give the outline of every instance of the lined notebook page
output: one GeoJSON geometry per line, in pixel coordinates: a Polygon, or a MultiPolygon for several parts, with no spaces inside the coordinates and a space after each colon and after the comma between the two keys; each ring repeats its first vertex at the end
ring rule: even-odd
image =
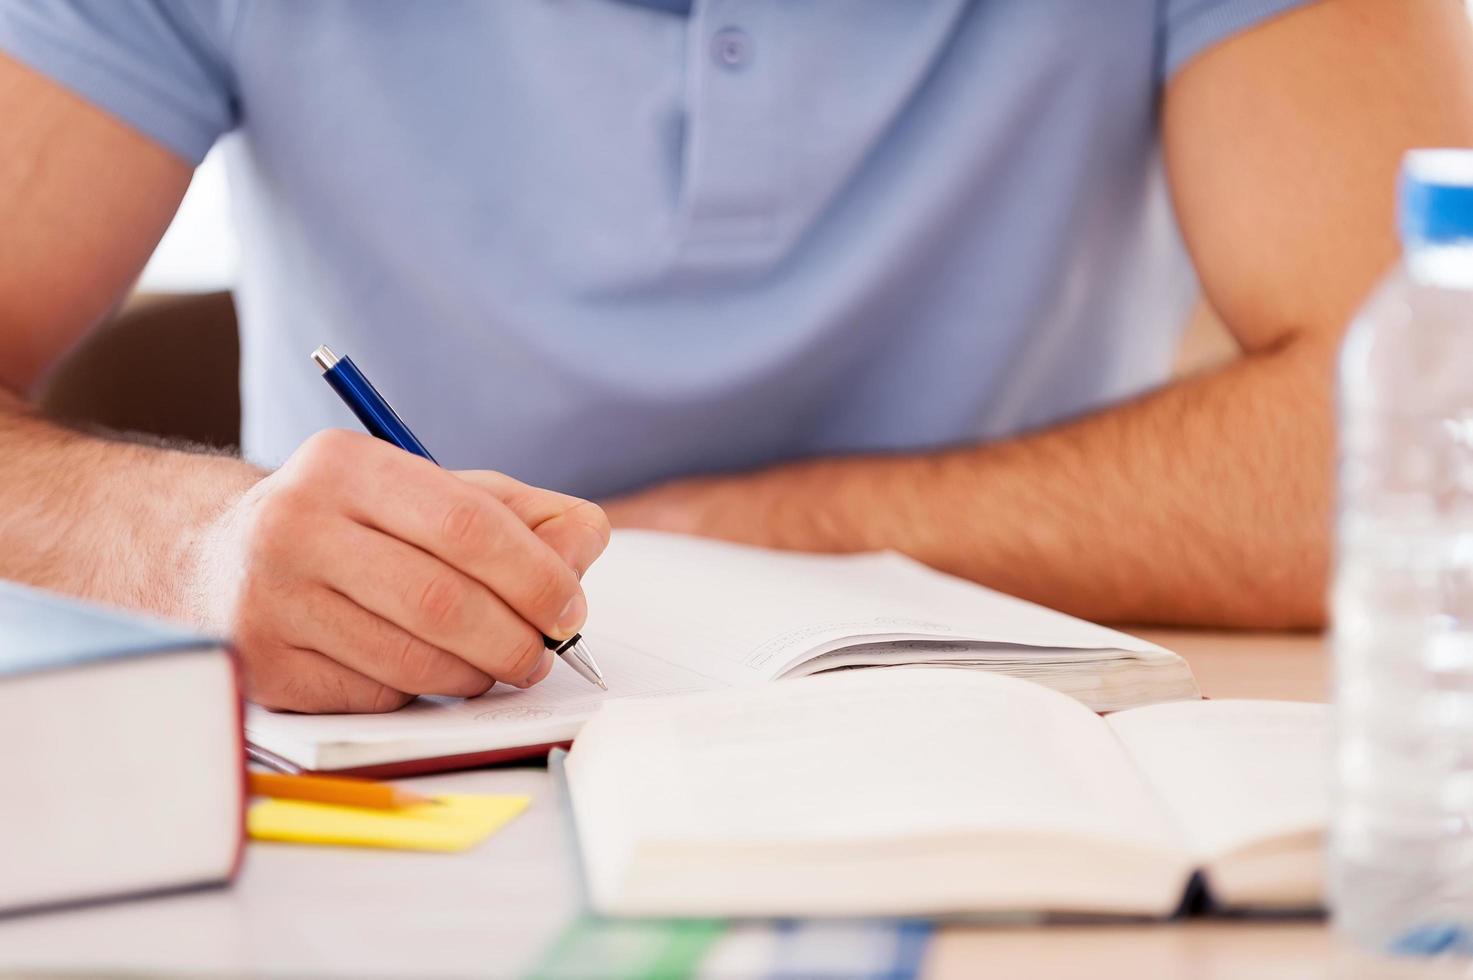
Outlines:
{"type": "Polygon", "coordinates": [[[390,715],[309,715],[275,714],[250,705],[245,723],[251,742],[309,767],[363,765],[405,757],[403,752],[375,751],[375,747],[425,745],[423,754],[438,756],[567,740],[604,701],[707,690],[730,686],[725,680],[648,655],[639,650],[605,638],[593,646],[610,691],[602,692],[565,666],[556,665],[546,680],[525,691],[500,684],[478,698],[422,697],[390,715]],[[356,749],[351,761],[329,762],[317,757],[317,746],[350,746],[356,749]]]}
{"type": "Polygon", "coordinates": [[[1045,648],[1114,649],[1139,653],[1145,660],[1175,656],[1145,641],[964,582],[894,553],[836,556],[778,552],[655,532],[620,531],[584,580],[592,609],[586,633],[591,641],[606,636],[740,685],[745,679],[773,679],[805,659],[859,638],[892,641],[935,639],[1045,648]]]}

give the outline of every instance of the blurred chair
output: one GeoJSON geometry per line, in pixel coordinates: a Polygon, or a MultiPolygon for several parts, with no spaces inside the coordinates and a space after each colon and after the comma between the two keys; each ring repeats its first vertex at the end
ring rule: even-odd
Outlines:
{"type": "Polygon", "coordinates": [[[234,303],[228,291],[196,294],[134,295],[113,319],[88,335],[45,380],[37,398],[44,413],[65,421],[184,440],[215,447],[233,447],[239,444],[240,406],[238,373],[239,349],[234,303]]]}

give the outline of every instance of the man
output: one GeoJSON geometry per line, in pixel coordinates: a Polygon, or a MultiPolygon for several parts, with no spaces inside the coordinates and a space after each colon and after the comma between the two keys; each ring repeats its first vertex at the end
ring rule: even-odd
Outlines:
{"type": "Polygon", "coordinates": [[[779,0],[598,0],[374,4],[257,0],[4,0],[0,12],[0,356],[0,575],[186,617],[236,636],[254,699],[299,710],[390,710],[417,693],[476,694],[498,680],[530,685],[550,669],[536,632],[566,637],[586,614],[577,578],[604,546],[608,528],[600,508],[529,484],[605,500],[613,520],[807,550],[901,549],[936,566],[1091,618],[1228,626],[1309,627],[1322,621],[1331,438],[1328,386],[1339,329],[1395,253],[1390,205],[1395,165],[1406,147],[1473,141],[1473,64],[1465,15],[1456,0],[892,0],[790,3],[779,0]],[[32,415],[21,399],[51,363],[119,300],[158,239],[203,153],[225,133],[246,265],[240,291],[245,460],[151,448],[64,431],[32,415]],[[450,474],[357,433],[305,358],[319,342],[355,356],[449,467],[499,469],[450,474]],[[1159,150],[1177,226],[1205,295],[1244,350],[1233,365],[1160,388],[1192,283],[1156,168],[1159,150]]]}

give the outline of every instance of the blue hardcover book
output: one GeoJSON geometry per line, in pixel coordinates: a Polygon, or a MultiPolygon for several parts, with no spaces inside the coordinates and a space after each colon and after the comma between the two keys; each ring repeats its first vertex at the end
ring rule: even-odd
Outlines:
{"type": "Polygon", "coordinates": [[[240,695],[233,658],[224,642],[173,625],[0,580],[0,745],[0,794],[0,914],[229,882],[238,868],[243,843],[244,761],[240,695]]]}

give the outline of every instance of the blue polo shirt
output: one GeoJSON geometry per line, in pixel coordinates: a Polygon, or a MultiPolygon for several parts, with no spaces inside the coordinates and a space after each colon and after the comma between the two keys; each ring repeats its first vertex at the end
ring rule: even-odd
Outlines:
{"type": "Polygon", "coordinates": [[[1195,287],[1159,177],[1158,114],[1163,83],[1203,49],[1305,0],[442,0],[432,3],[319,0],[0,0],[0,47],[192,162],[223,137],[243,254],[240,289],[244,454],[274,465],[318,428],[355,425],[307,359],[320,342],[354,358],[446,466],[492,468],[581,495],[605,495],[687,473],[738,470],[816,454],[917,449],[1008,436],[1122,399],[1163,380],[1195,287]]]}

